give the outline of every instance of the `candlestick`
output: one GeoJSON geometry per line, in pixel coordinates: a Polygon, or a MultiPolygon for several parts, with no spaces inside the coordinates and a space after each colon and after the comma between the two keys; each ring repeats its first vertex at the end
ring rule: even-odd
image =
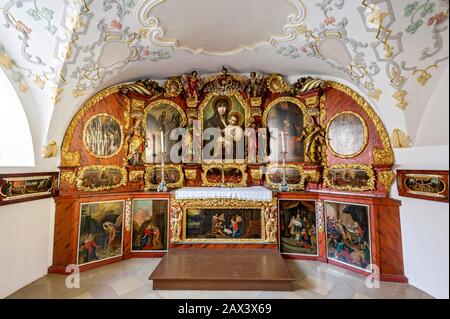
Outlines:
{"type": "Polygon", "coordinates": [[[165,165],[164,161],[166,153],[165,154],[164,145],[164,133],[162,130],[161,133],[160,137],[161,137],[160,141],[161,153],[160,151],[161,161],[161,181],[157,189],[158,192],[167,192],[168,189],[167,188],[165,180],[165,165]]]}
{"type": "Polygon", "coordinates": [[[160,140],[161,153],[164,153],[165,152],[164,147],[164,133],[165,132],[161,131],[160,140]]]}
{"type": "Polygon", "coordinates": [[[287,152],[282,152],[283,158],[283,174],[282,181],[279,186],[279,191],[282,192],[289,192],[290,190],[289,184],[287,183],[286,178],[286,156],[287,152]]]}
{"type": "Polygon", "coordinates": [[[284,131],[281,131],[281,141],[282,151],[284,154],[285,150],[284,135],[284,131]]]}

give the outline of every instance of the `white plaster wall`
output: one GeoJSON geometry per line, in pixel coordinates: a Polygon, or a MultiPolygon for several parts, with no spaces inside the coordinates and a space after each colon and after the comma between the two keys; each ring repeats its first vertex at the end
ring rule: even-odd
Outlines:
{"type": "Polygon", "coordinates": [[[414,146],[441,145],[449,145],[449,127],[448,123],[449,113],[449,87],[448,89],[449,81],[449,68],[447,67],[432,95],[427,105],[417,130],[417,135],[415,141],[414,146]]]}
{"type": "MultiPolygon", "coordinates": [[[[405,272],[410,284],[437,298],[449,298],[449,204],[398,196],[397,187],[394,183],[391,196],[402,201],[402,205],[400,211],[405,272]]],[[[424,169],[449,170],[449,145],[441,146],[417,147],[395,150],[396,162],[396,169],[424,169]]]]}
{"type": "Polygon", "coordinates": [[[50,265],[52,261],[53,234],[54,214],[54,202],[52,198],[9,205],[0,207],[0,298],[4,298],[21,288],[47,274],[47,269],[50,265]]]}

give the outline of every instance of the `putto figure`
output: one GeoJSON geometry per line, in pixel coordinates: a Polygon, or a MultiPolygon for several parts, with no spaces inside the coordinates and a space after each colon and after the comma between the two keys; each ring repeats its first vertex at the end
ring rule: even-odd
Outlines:
{"type": "Polygon", "coordinates": [[[245,85],[245,90],[249,98],[254,98],[261,97],[264,93],[266,86],[263,76],[257,76],[256,72],[250,72],[250,77],[245,79],[244,81],[245,85]]]}
{"type": "Polygon", "coordinates": [[[199,94],[200,96],[200,91],[203,85],[203,80],[200,76],[199,78],[197,71],[193,71],[190,75],[186,74],[182,75],[181,78],[182,84],[187,98],[190,99],[198,100],[199,94]]]}

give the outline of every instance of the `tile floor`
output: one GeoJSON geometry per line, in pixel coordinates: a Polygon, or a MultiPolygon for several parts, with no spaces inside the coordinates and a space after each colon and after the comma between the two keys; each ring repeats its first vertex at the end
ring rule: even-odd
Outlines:
{"type": "Polygon", "coordinates": [[[411,285],[394,283],[381,282],[379,288],[366,288],[364,277],[334,266],[310,261],[286,260],[289,268],[297,280],[294,284],[296,290],[289,292],[278,292],[256,291],[245,292],[229,291],[154,291],[148,277],[162,259],[131,259],[125,261],[105,266],[101,268],[80,273],[80,288],[68,289],[65,284],[67,276],[57,275],[48,275],[39,279],[9,296],[10,299],[31,298],[43,299],[52,298],[103,298],[164,299],[280,299],[306,299],[310,298],[321,299],[325,298],[340,299],[357,299],[378,298],[389,299],[406,298],[419,299],[432,297],[411,285]]]}

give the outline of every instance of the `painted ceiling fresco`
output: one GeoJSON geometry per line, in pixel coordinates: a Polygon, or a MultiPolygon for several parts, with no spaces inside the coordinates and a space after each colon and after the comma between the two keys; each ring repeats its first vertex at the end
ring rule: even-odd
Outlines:
{"type": "Polygon", "coordinates": [[[66,126],[75,112],[88,97],[106,86],[142,78],[162,79],[196,69],[205,73],[218,71],[223,65],[236,72],[257,71],[267,73],[277,72],[288,77],[307,74],[341,78],[351,83],[367,96],[380,114],[391,133],[397,127],[414,136],[414,130],[440,76],[448,66],[448,30],[449,0],[285,0],[241,1],[231,0],[226,4],[219,0],[132,0],[0,0],[0,65],[21,95],[32,94],[38,111],[53,112],[51,122],[42,124],[49,129],[48,137],[60,140],[66,126]]]}

